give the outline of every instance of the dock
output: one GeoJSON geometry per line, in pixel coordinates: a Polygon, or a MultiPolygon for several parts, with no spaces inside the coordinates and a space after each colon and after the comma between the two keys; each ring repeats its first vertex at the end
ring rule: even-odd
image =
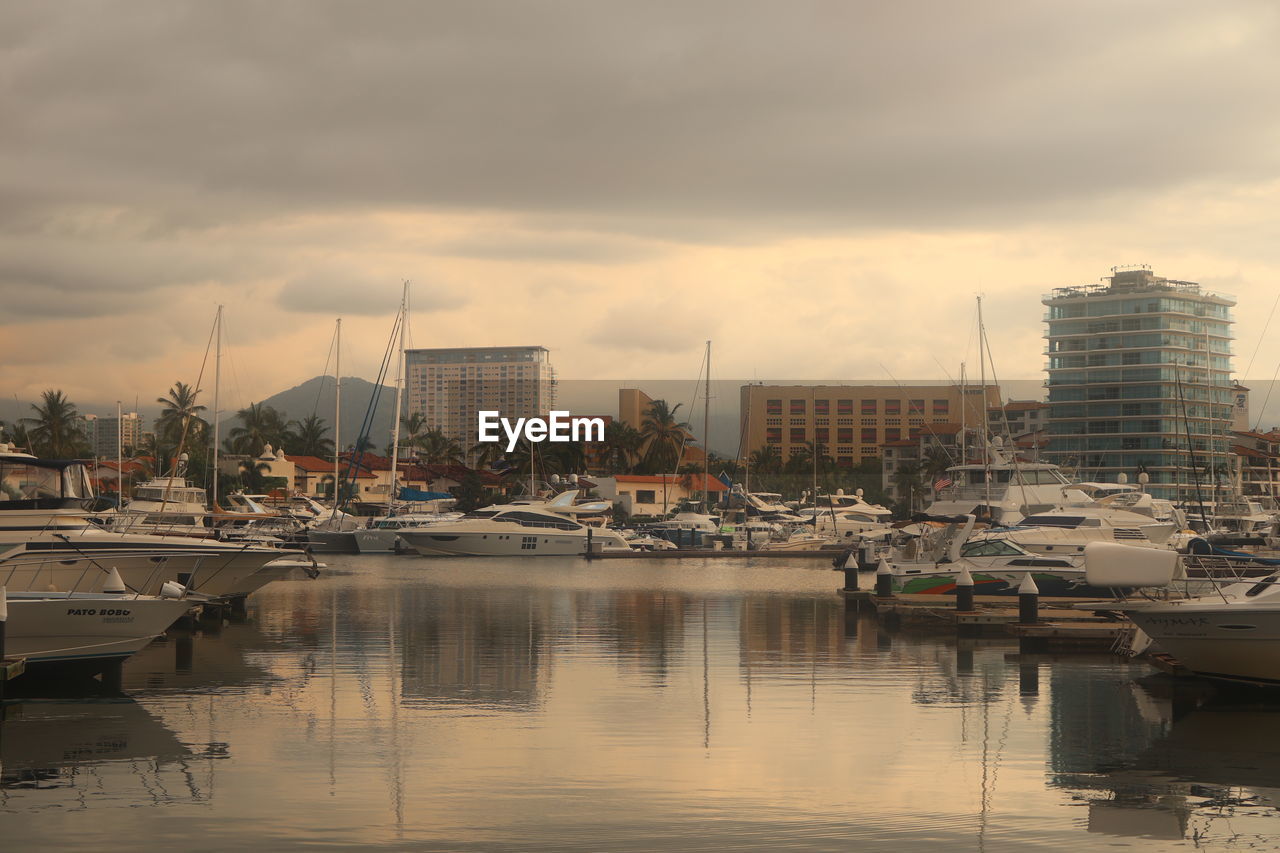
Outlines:
{"type": "Polygon", "coordinates": [[[685,559],[689,558],[704,559],[758,558],[775,560],[780,559],[793,559],[808,560],[819,559],[830,561],[844,553],[844,549],[806,550],[754,550],[670,549],[666,550],[619,552],[600,552],[582,555],[588,559],[685,559]]]}

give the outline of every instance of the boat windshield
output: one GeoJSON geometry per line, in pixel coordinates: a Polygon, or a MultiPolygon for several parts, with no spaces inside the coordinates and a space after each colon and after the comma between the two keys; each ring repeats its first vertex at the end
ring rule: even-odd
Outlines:
{"type": "Polygon", "coordinates": [[[5,460],[0,462],[0,501],[16,501],[54,498],[75,499],[89,498],[93,495],[84,466],[79,464],[49,466],[5,460]]]}

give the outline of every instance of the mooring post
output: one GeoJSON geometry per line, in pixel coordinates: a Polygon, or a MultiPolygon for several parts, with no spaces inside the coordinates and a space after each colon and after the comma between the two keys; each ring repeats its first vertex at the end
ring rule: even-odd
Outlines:
{"type": "Polygon", "coordinates": [[[956,611],[966,613],[975,612],[974,599],[974,581],[966,566],[962,566],[956,581],[956,611]]]}
{"type": "Polygon", "coordinates": [[[586,549],[585,556],[588,561],[593,558],[593,550],[592,546],[593,542],[593,528],[589,526],[587,527],[586,542],[586,549]]]}
{"type": "Polygon", "coordinates": [[[844,584],[844,590],[849,591],[857,591],[859,588],[859,583],[858,574],[860,566],[856,551],[850,549],[843,562],[844,584]]]}
{"type": "Polygon", "coordinates": [[[114,659],[107,662],[101,674],[101,681],[105,692],[114,695],[118,694],[122,692],[122,679],[123,659],[114,659]]]}
{"type": "Polygon", "coordinates": [[[1030,572],[1026,572],[1017,592],[1019,601],[1019,623],[1026,625],[1038,624],[1038,588],[1030,572]]]}
{"type": "Polygon", "coordinates": [[[892,570],[886,559],[881,558],[876,573],[876,598],[893,598],[892,583],[893,577],[892,570]]]}

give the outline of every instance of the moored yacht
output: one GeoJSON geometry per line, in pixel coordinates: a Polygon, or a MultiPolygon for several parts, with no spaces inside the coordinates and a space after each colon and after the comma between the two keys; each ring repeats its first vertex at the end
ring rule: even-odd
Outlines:
{"type": "Polygon", "coordinates": [[[124,532],[108,528],[114,517],[94,511],[92,486],[84,463],[74,460],[47,460],[12,451],[7,445],[0,445],[0,585],[12,590],[100,592],[111,568],[118,571],[129,591],[156,595],[166,581],[177,581],[188,588],[213,597],[246,596],[271,578],[259,573],[272,562],[295,553],[278,548],[222,542],[212,539],[124,532]]]}
{"type": "Polygon", "coordinates": [[[401,539],[423,556],[518,556],[581,555],[587,553],[588,537],[593,545],[604,550],[631,550],[626,541],[613,530],[590,527],[564,515],[536,505],[504,505],[488,507],[468,514],[457,520],[421,529],[408,529],[398,532],[401,539]]]}

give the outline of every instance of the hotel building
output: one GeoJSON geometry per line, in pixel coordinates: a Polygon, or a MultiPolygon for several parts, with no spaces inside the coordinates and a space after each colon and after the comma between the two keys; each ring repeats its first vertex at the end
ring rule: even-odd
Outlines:
{"type": "Polygon", "coordinates": [[[142,420],[137,412],[128,412],[118,418],[114,416],[106,417],[91,415],[86,416],[91,440],[93,445],[95,458],[115,459],[118,450],[117,441],[122,449],[137,449],[141,443],[142,433],[142,420]]]}
{"type": "Polygon", "coordinates": [[[1196,479],[1206,488],[1228,470],[1236,393],[1231,376],[1233,297],[1206,291],[1197,283],[1162,278],[1145,268],[1116,268],[1103,284],[1057,288],[1042,299],[1047,309],[1048,435],[1046,458],[1073,470],[1078,479],[1114,482],[1122,472],[1133,482],[1142,470],[1149,475],[1148,491],[1157,497],[1186,502],[1196,501],[1196,479]]]}
{"type": "Polygon", "coordinates": [[[744,455],[768,447],[777,447],[782,461],[816,443],[841,466],[856,466],[866,459],[880,456],[880,447],[886,443],[915,438],[935,425],[966,423],[975,426],[986,420],[988,408],[1001,404],[999,386],[921,385],[752,385],[741,386],[741,409],[744,455]]]}
{"type": "Polygon", "coordinates": [[[415,349],[406,351],[406,396],[408,413],[422,413],[431,429],[438,429],[468,450],[477,443],[477,413],[481,410],[494,410],[508,418],[545,417],[555,404],[555,379],[547,348],[537,346],[522,347],[415,349]]]}

